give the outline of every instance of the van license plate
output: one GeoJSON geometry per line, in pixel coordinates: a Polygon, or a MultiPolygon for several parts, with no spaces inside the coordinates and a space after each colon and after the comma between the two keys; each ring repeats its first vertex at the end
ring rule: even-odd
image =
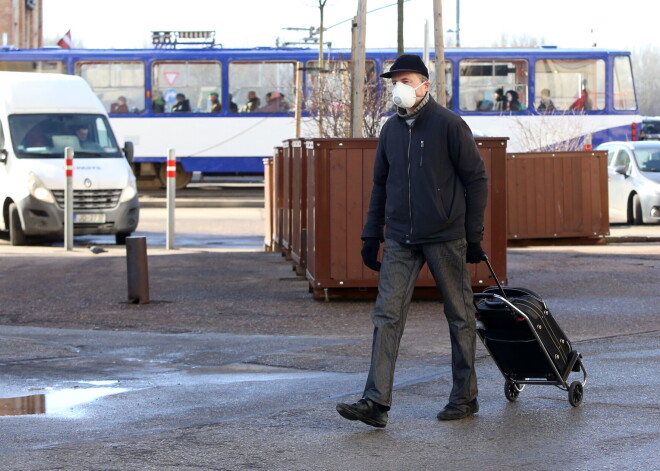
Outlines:
{"type": "Polygon", "coordinates": [[[79,214],[74,214],[74,223],[106,223],[106,215],[102,213],[81,213],[79,214]]]}

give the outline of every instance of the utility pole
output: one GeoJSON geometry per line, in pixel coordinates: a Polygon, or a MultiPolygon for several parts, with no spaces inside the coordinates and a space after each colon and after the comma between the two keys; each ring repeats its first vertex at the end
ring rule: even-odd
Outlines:
{"type": "Polygon", "coordinates": [[[316,105],[318,116],[318,123],[319,137],[323,137],[323,95],[325,88],[325,78],[323,75],[324,71],[323,56],[323,45],[324,37],[323,39],[324,27],[324,8],[327,0],[318,0],[320,15],[319,38],[319,51],[318,64],[317,87],[317,101],[316,105]]]}
{"type": "Polygon", "coordinates": [[[437,100],[442,106],[446,106],[446,95],[445,72],[444,49],[444,40],[442,18],[442,0],[434,0],[433,6],[434,10],[435,45],[435,56],[436,90],[437,100]]]}
{"type": "Polygon", "coordinates": [[[301,131],[302,105],[303,95],[303,71],[304,63],[300,62],[296,62],[296,66],[295,85],[296,89],[295,96],[295,137],[300,139],[301,131]]]}
{"type": "Polygon", "coordinates": [[[353,124],[355,117],[355,110],[353,98],[355,95],[356,81],[354,75],[354,61],[357,55],[358,29],[358,16],[354,16],[352,20],[351,31],[351,54],[350,73],[349,77],[350,83],[350,115],[345,134],[346,136],[355,137],[353,134],[353,124]]]}
{"type": "Polygon", "coordinates": [[[424,27],[424,41],[423,54],[422,59],[427,68],[430,67],[429,41],[428,35],[429,29],[429,25],[428,20],[425,20],[424,27]]]}
{"type": "Polygon", "coordinates": [[[319,56],[318,58],[319,74],[323,68],[323,55],[324,33],[324,7],[328,0],[318,0],[319,6],[320,15],[319,38],[319,56]]]}
{"type": "Polygon", "coordinates": [[[364,100],[365,80],[366,28],[367,0],[358,0],[358,9],[357,22],[355,36],[355,44],[352,53],[353,74],[352,72],[353,84],[351,88],[353,92],[352,100],[352,130],[351,134],[353,138],[359,138],[363,137],[364,100]]]}
{"type": "Polygon", "coordinates": [[[404,38],[403,29],[404,7],[403,9],[404,0],[398,0],[397,5],[398,14],[397,19],[398,32],[397,39],[397,55],[399,56],[404,53],[404,38]]]}
{"type": "Polygon", "coordinates": [[[460,0],[456,0],[456,47],[460,47],[460,0]]]}

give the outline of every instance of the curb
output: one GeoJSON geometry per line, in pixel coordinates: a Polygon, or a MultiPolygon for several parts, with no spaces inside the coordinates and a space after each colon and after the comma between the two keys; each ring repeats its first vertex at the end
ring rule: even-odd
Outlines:
{"type": "Polygon", "coordinates": [[[643,243],[660,242],[660,237],[650,236],[606,236],[606,244],[615,243],[643,243]]]}
{"type": "MultiPolygon", "coordinates": [[[[253,200],[247,199],[243,201],[229,198],[227,199],[211,199],[197,200],[181,199],[175,201],[175,207],[178,208],[264,208],[264,201],[257,199],[253,200]]],[[[140,208],[160,208],[164,209],[168,206],[166,200],[162,200],[140,200],[140,208]]]]}

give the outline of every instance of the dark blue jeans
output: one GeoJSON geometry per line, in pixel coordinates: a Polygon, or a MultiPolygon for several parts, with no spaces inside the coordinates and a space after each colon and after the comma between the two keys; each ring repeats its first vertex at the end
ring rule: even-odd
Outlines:
{"type": "Polygon", "coordinates": [[[399,348],[414,287],[423,263],[427,263],[443,298],[445,315],[449,325],[452,353],[453,386],[448,402],[458,406],[468,403],[477,397],[477,381],[474,367],[476,343],[476,326],[470,275],[466,263],[466,240],[460,239],[446,242],[415,245],[404,245],[386,238],[379,280],[378,294],[375,307],[372,313],[372,321],[374,325],[371,365],[363,397],[387,407],[391,405],[394,372],[399,348]]]}

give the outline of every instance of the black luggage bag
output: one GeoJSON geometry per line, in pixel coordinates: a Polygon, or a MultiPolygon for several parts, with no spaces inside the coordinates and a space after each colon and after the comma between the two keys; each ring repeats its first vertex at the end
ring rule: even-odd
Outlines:
{"type": "Polygon", "coordinates": [[[551,314],[542,298],[532,291],[524,288],[502,287],[493,270],[488,257],[483,257],[498,286],[486,288],[483,293],[475,294],[475,303],[478,334],[505,378],[505,396],[510,401],[515,401],[526,384],[554,385],[568,392],[569,403],[576,408],[582,402],[587,376],[580,353],[572,349],[572,345],[551,314]],[[583,372],[583,380],[567,383],[571,372],[583,372]]]}

